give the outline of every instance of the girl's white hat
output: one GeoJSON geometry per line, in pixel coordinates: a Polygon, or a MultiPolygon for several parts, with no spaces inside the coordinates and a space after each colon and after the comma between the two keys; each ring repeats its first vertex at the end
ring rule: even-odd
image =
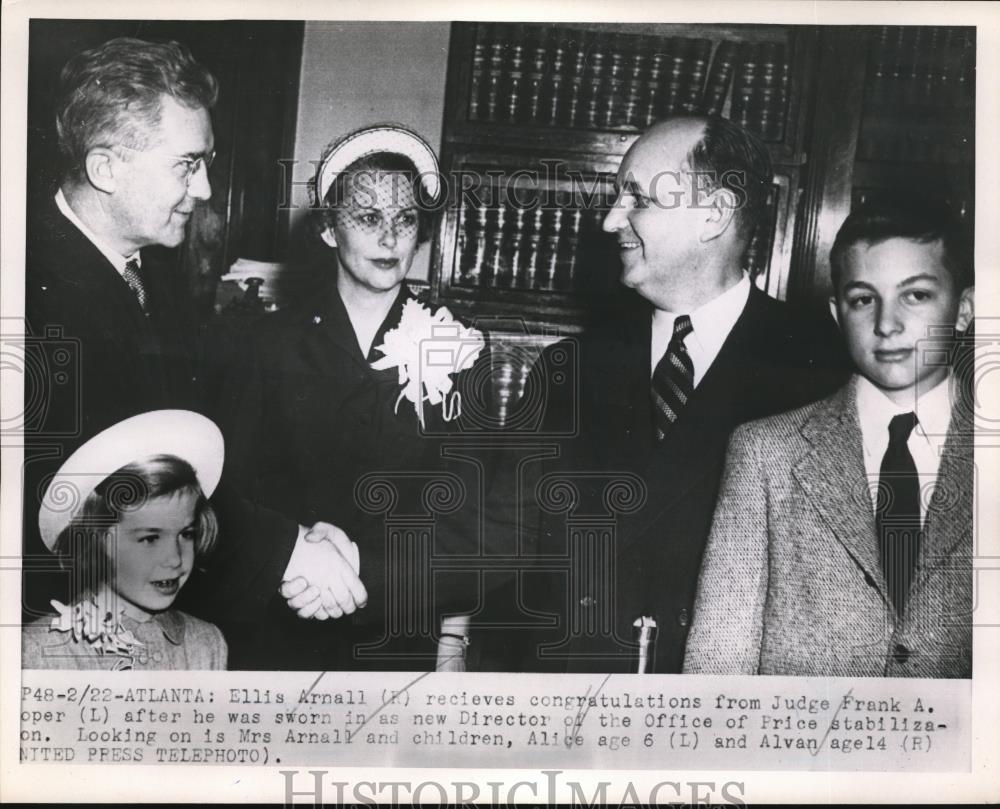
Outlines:
{"type": "Polygon", "coordinates": [[[64,463],[48,485],[39,512],[39,527],[44,544],[52,551],[59,535],[70,523],[82,505],[102,481],[126,465],[157,455],[173,455],[190,464],[206,497],[213,493],[220,479],[224,460],[224,441],[219,428],[205,416],[186,410],[159,410],[141,414],[124,420],[97,434],[77,449],[64,463]]]}
{"type": "Polygon", "coordinates": [[[432,199],[436,199],[440,190],[440,178],[437,159],[428,143],[414,132],[400,125],[387,123],[370,126],[349,133],[331,145],[317,172],[316,179],[317,202],[322,203],[331,185],[339,174],[357,160],[371,154],[383,152],[400,154],[410,159],[414,164],[424,189],[432,199]]]}

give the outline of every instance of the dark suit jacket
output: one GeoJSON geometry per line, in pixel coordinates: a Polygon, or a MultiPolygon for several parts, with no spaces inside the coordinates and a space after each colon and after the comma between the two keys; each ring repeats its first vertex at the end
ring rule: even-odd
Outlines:
{"type": "MultiPolygon", "coordinates": [[[[144,315],[132,290],[97,248],[57,208],[53,200],[29,217],[26,247],[26,328],[30,366],[39,371],[26,377],[25,391],[27,432],[25,468],[24,551],[40,560],[51,560],[37,533],[37,514],[45,481],[77,446],[104,428],[137,413],[164,408],[201,409],[198,375],[198,340],[186,299],[175,282],[175,270],[157,250],[142,251],[142,269],[150,315],[144,315]]],[[[235,494],[224,481],[212,500],[221,522],[220,542],[209,563],[211,575],[199,582],[192,579],[182,595],[189,611],[210,619],[260,609],[280,583],[297,527],[281,516],[255,507],[235,494]],[[200,589],[201,597],[191,602],[193,592],[200,589]]],[[[48,612],[49,598],[66,598],[66,576],[26,570],[24,584],[27,605],[32,612],[48,612]]]]}
{"type": "Polygon", "coordinates": [[[164,257],[150,250],[142,252],[142,270],[150,315],[144,316],[133,291],[97,248],[50,202],[29,225],[26,246],[26,316],[30,333],[39,341],[65,340],[79,366],[68,391],[51,379],[45,425],[55,427],[74,422],[80,437],[89,436],[135,413],[160,407],[188,407],[195,402],[191,348],[194,336],[184,303],[164,257]]]}
{"type": "MultiPolygon", "coordinates": [[[[743,312],[665,441],[654,442],[650,396],[650,311],[647,306],[582,337],[578,347],[579,363],[566,382],[547,385],[546,429],[570,430],[574,434],[561,442],[562,457],[550,467],[537,488],[542,525],[538,548],[543,565],[562,572],[527,574],[523,606],[533,613],[555,615],[557,626],[539,635],[522,666],[586,671],[635,672],[637,655],[632,624],[640,615],[654,618],[658,625],[653,672],[680,672],[693,605],[698,572],[715,502],[729,434],[737,424],[812,401],[836,388],[846,377],[846,364],[832,323],[811,320],[753,288],[743,312]]],[[[557,345],[543,356],[540,370],[551,364],[557,345]]]]}
{"type": "MultiPolygon", "coordinates": [[[[283,600],[275,597],[263,622],[225,624],[231,667],[281,669],[382,669],[425,670],[433,665],[435,649],[432,639],[440,617],[430,600],[440,603],[451,587],[464,592],[470,573],[447,575],[428,569],[429,555],[472,554],[479,494],[485,485],[483,465],[448,456],[464,444],[459,422],[444,422],[441,406],[425,404],[426,426],[420,428],[412,402],[400,399],[398,369],[375,371],[360,349],[340,296],[332,286],[307,305],[267,316],[247,352],[252,365],[229,384],[228,416],[223,419],[228,445],[227,470],[246,493],[308,525],[320,519],[340,526],[360,547],[361,577],[369,593],[369,605],[351,617],[327,622],[304,622],[294,617],[283,600]]],[[[378,347],[385,333],[398,325],[404,303],[412,297],[404,285],[372,343],[378,347]]],[[[467,370],[456,379],[458,389],[473,372],[467,370]]]]}
{"type": "Polygon", "coordinates": [[[972,536],[973,480],[972,423],[962,423],[961,408],[956,408],[943,450],[934,495],[930,500],[916,576],[903,615],[898,615],[888,595],[880,563],[875,518],[863,456],[855,387],[853,382],[831,397],[802,409],[742,426],[733,434],[720,499],[706,553],[685,665],[685,672],[808,676],[971,677],[972,668],[972,536]]]}

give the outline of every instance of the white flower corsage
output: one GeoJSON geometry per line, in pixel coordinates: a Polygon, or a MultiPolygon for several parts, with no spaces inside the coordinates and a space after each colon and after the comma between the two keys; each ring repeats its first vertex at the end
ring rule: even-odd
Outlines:
{"type": "Polygon", "coordinates": [[[137,650],[144,645],[127,629],[121,623],[122,609],[117,616],[110,610],[102,609],[92,597],[68,607],[55,599],[50,602],[59,615],[52,619],[50,626],[51,630],[71,633],[74,642],[87,642],[99,655],[119,657],[115,670],[131,668],[137,650]]]}
{"type": "Polygon", "coordinates": [[[383,370],[398,367],[399,383],[403,387],[395,406],[396,413],[403,398],[413,402],[421,427],[424,426],[423,402],[428,402],[432,407],[441,404],[444,420],[450,421],[461,416],[461,397],[459,391],[452,391],[453,384],[452,375],[472,366],[485,345],[482,332],[467,328],[453,317],[445,306],[433,313],[414,299],[405,301],[399,325],[386,333],[383,344],[376,348],[385,356],[371,364],[374,370],[383,370]]]}

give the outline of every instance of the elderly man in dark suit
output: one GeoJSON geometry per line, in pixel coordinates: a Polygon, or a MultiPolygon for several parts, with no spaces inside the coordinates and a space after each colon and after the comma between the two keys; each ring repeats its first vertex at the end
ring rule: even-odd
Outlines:
{"type": "MultiPolygon", "coordinates": [[[[63,69],[57,101],[57,126],[64,171],[59,190],[39,211],[30,211],[26,247],[26,317],[29,333],[40,339],[70,341],[79,353],[79,385],[59,385],[54,377],[26,396],[45,396],[44,416],[29,442],[25,474],[25,552],[30,555],[39,549],[35,524],[40,494],[47,473],[81,441],[119,420],[147,410],[176,407],[198,408],[194,342],[188,307],[168,266],[159,265],[146,247],[180,245],[196,204],[212,194],[207,171],[215,151],[210,111],[217,97],[217,80],[181,45],[120,38],[73,57],[63,69]],[[75,429],[58,433],[67,424],[75,429]]],[[[305,530],[277,514],[252,506],[223,485],[213,501],[223,520],[223,541],[215,558],[210,590],[216,606],[230,616],[243,617],[268,603],[284,578],[291,605],[304,616],[335,617],[354,610],[365,599],[350,541],[333,526],[318,524],[307,543],[305,530]],[[298,572],[307,572],[317,586],[308,588],[298,572]]],[[[53,581],[29,573],[25,580],[26,606],[37,610],[56,594],[53,581]]]]}
{"type": "Polygon", "coordinates": [[[831,257],[835,295],[831,302],[858,374],[833,396],[798,410],[741,426],[732,437],[721,494],[705,558],[684,671],[699,673],[898,677],[972,677],[973,423],[961,376],[952,375],[949,361],[961,347],[948,333],[967,330],[974,311],[970,247],[947,217],[909,202],[866,206],[852,212],[838,234],[831,257]]]}
{"type": "MultiPolygon", "coordinates": [[[[537,550],[544,572],[525,574],[521,613],[550,616],[552,631],[537,633],[521,667],[607,672],[680,672],[702,556],[716,499],[729,434],[739,423],[800,405],[834,389],[846,374],[832,324],[809,318],[757,290],[742,265],[753,231],[764,222],[772,173],[767,149],[738,125],[719,117],[682,117],[656,124],[638,139],[625,156],[617,176],[618,197],[603,226],[617,237],[623,266],[622,283],[642,296],[640,304],[581,337],[578,366],[565,377],[548,374],[544,431],[574,435],[562,441],[561,455],[536,486],[544,518],[537,550]]],[[[564,346],[556,345],[540,359],[539,377],[552,367],[564,346]]]]}

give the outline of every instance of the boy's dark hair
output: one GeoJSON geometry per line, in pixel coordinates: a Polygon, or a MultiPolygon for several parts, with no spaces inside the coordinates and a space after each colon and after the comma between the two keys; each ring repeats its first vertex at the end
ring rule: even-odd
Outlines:
{"type": "Polygon", "coordinates": [[[943,203],[916,197],[890,196],[867,202],[853,209],[839,230],[830,253],[831,277],[835,296],[839,296],[840,281],[843,275],[845,254],[849,248],[860,242],[876,245],[892,238],[902,238],[925,244],[941,241],[944,253],[944,264],[960,290],[974,285],[972,237],[967,226],[943,203]]]}
{"type": "Polygon", "coordinates": [[[215,545],[218,529],[215,514],[202,491],[193,468],[185,461],[173,455],[157,455],[125,466],[108,476],[87,498],[72,521],[58,536],[54,548],[61,567],[70,571],[75,595],[93,589],[107,580],[114,571],[113,561],[107,558],[101,543],[108,530],[120,521],[123,513],[135,509],[156,498],[184,494],[194,494],[198,497],[195,508],[197,537],[195,548],[196,558],[205,558],[215,545]]]}

